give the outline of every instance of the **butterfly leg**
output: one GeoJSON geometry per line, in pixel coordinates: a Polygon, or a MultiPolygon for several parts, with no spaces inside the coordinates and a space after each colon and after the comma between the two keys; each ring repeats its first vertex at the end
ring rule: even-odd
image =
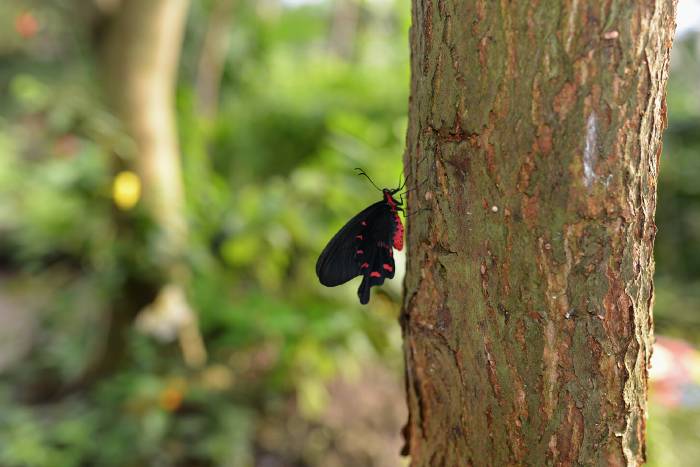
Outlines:
{"type": "Polygon", "coordinates": [[[404,212],[404,217],[407,218],[414,215],[424,211],[432,211],[432,209],[430,208],[419,208],[419,209],[409,212],[404,212]]]}

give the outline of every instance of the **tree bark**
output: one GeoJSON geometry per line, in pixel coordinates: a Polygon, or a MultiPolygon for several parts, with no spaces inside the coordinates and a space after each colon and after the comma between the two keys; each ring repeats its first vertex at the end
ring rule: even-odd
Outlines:
{"type": "Polygon", "coordinates": [[[412,83],[405,172],[416,189],[409,194],[408,251],[405,301],[402,315],[409,419],[405,435],[413,466],[594,465],[638,465],[645,460],[647,373],[651,352],[656,188],[662,132],[666,125],[665,96],[669,56],[675,25],[675,0],[622,1],[614,0],[513,2],[414,0],[411,35],[412,83]]]}

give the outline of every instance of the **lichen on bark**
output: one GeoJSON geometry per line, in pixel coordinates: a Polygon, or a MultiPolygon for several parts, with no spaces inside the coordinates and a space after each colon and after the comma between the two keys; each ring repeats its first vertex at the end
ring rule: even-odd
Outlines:
{"type": "Polygon", "coordinates": [[[647,375],[652,339],[654,209],[662,132],[666,124],[664,100],[669,56],[675,24],[675,0],[625,2],[618,0],[513,2],[414,0],[411,35],[412,83],[405,165],[415,189],[408,194],[412,212],[407,235],[409,257],[402,320],[410,417],[405,432],[413,466],[466,465],[638,465],[644,461],[647,375]]]}

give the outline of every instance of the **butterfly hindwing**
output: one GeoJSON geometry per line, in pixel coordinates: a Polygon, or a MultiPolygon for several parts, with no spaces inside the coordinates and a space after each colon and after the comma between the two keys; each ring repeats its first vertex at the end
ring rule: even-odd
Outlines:
{"type": "Polygon", "coordinates": [[[377,285],[382,285],[386,278],[393,279],[395,266],[392,247],[385,240],[379,240],[374,243],[374,247],[366,246],[367,251],[371,252],[366,261],[361,264],[361,268],[363,279],[358,290],[358,296],[362,304],[368,303],[370,295],[370,287],[377,285]]]}

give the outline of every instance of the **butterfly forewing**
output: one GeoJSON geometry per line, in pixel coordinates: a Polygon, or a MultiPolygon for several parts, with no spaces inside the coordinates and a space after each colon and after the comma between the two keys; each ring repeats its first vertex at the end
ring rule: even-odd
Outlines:
{"type": "Polygon", "coordinates": [[[363,275],[363,280],[358,290],[358,295],[362,304],[366,304],[369,300],[371,286],[383,284],[385,278],[393,279],[395,266],[393,255],[393,248],[396,244],[395,235],[403,233],[396,211],[396,203],[389,195],[385,195],[385,200],[377,202],[355,216],[333,237],[321,254],[316,265],[316,271],[321,283],[327,286],[337,286],[359,275],[363,275]]]}
{"type": "Polygon", "coordinates": [[[321,284],[330,287],[340,285],[361,274],[360,264],[356,258],[358,235],[362,235],[368,225],[368,219],[376,217],[377,212],[381,212],[384,202],[380,201],[370,206],[355,216],[342,227],[330,241],[319,257],[316,264],[316,272],[321,284]]]}

